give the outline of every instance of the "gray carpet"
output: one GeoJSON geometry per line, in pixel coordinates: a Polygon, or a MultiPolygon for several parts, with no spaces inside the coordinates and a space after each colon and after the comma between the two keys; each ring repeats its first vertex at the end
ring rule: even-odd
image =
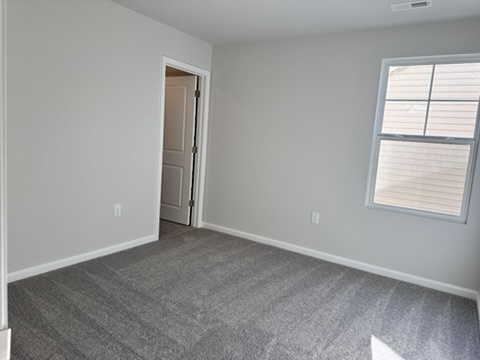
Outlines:
{"type": "Polygon", "coordinates": [[[204,229],[194,229],[162,221],[160,241],[120,253],[10,284],[9,289],[9,321],[13,332],[12,359],[202,359],[206,360],[225,359],[296,359],[371,359],[370,338],[373,334],[407,360],[414,359],[480,359],[479,334],[476,319],[476,307],[473,301],[374,275],[204,229]]]}

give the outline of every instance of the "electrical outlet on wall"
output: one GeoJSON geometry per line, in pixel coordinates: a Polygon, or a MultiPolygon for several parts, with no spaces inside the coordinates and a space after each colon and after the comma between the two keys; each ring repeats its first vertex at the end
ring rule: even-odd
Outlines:
{"type": "Polygon", "coordinates": [[[121,216],[121,204],[115,204],[114,207],[114,216],[116,217],[121,216]]]}
{"type": "Polygon", "coordinates": [[[317,212],[312,212],[311,215],[311,223],[314,224],[319,224],[320,214],[317,212]]]}

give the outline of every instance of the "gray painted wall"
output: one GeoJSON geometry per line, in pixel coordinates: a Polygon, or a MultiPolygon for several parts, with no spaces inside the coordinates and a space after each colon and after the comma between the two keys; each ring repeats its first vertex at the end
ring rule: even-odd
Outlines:
{"type": "MultiPolygon", "coordinates": [[[[8,328],[8,307],[7,284],[7,278],[6,227],[6,179],[5,175],[6,165],[6,141],[5,102],[5,95],[4,91],[5,81],[5,40],[4,42],[5,27],[4,14],[5,0],[0,0],[0,88],[0,331],[8,328]]],[[[1,348],[0,350],[0,356],[2,356],[1,348]]]]}
{"type": "Polygon", "coordinates": [[[212,116],[210,124],[205,222],[270,238],[343,257],[476,291],[480,285],[480,220],[480,167],[478,163],[467,225],[364,208],[378,85],[382,58],[480,52],[480,18],[470,20],[346,33],[242,45],[214,47],[213,60],[212,116]],[[321,219],[319,226],[310,224],[310,211],[320,211],[321,219]]]}
{"type": "Polygon", "coordinates": [[[16,271],[153,235],[156,212],[156,181],[158,165],[161,69],[163,55],[209,70],[211,63],[211,45],[140,15],[107,0],[9,0],[7,5],[8,59],[8,212],[9,272],[16,271]],[[113,218],[114,203],[123,203],[123,216],[113,218]]]}

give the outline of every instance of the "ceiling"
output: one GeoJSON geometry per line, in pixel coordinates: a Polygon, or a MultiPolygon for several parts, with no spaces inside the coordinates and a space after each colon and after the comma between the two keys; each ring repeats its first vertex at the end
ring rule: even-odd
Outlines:
{"type": "Polygon", "coordinates": [[[392,12],[390,5],[407,2],[403,0],[238,0],[111,0],[117,3],[215,45],[247,42],[271,39],[312,35],[326,33],[419,23],[480,16],[480,0],[432,0],[432,7],[396,12],[392,12]]]}

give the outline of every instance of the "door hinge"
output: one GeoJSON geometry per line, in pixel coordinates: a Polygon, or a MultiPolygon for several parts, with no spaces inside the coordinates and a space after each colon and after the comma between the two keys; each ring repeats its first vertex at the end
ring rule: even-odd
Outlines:
{"type": "Polygon", "coordinates": [[[200,96],[200,90],[195,90],[195,98],[199,98],[200,96]]]}
{"type": "Polygon", "coordinates": [[[193,154],[197,154],[198,150],[198,147],[197,146],[193,146],[192,148],[192,152],[193,154]]]}
{"type": "Polygon", "coordinates": [[[189,200],[189,207],[193,207],[194,205],[194,200],[189,200]]]}

